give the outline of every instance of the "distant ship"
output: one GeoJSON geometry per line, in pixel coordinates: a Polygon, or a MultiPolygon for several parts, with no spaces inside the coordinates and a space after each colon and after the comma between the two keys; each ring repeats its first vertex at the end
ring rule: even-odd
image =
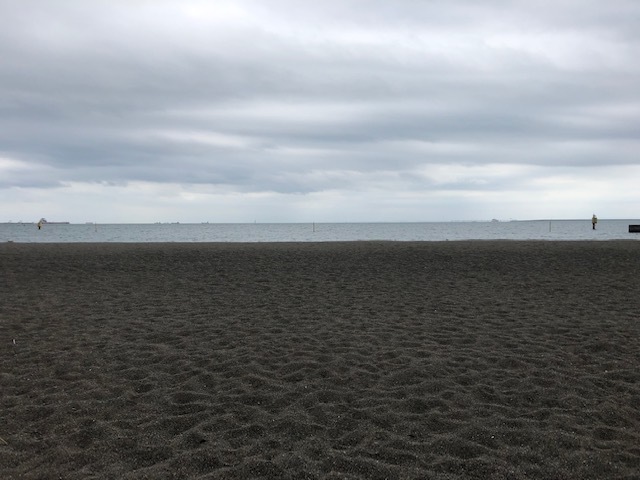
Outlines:
{"type": "Polygon", "coordinates": [[[37,223],[42,225],[45,224],[70,224],[70,222],[66,221],[48,221],[44,218],[41,218],[39,222],[37,223]]]}

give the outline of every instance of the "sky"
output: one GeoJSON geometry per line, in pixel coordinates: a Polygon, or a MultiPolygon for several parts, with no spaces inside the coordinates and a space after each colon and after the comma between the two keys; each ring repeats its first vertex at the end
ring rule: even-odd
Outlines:
{"type": "Polygon", "coordinates": [[[636,0],[393,0],[231,0],[0,0],[0,222],[38,220],[111,223],[206,222],[362,222],[592,218],[640,219],[640,3],[636,0]]]}

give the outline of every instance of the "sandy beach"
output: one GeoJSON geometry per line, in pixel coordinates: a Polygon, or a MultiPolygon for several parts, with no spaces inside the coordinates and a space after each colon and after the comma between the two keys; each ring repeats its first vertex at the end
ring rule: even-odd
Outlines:
{"type": "Polygon", "coordinates": [[[170,478],[244,479],[640,479],[640,243],[636,241],[574,242],[465,241],[412,243],[386,242],[237,244],[0,244],[0,479],[170,478]]]}

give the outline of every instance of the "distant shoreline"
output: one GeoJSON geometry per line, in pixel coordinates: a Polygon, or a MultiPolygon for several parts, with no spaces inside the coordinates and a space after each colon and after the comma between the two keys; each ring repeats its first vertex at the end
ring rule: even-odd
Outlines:
{"type": "MultiPolygon", "coordinates": [[[[73,222],[69,221],[46,221],[44,225],[134,225],[249,225],[305,225],[309,224],[322,225],[347,225],[351,224],[355,225],[382,224],[394,225],[409,224],[424,224],[479,223],[548,222],[591,222],[591,218],[525,219],[511,219],[501,220],[497,219],[481,220],[436,220],[414,221],[305,221],[290,222],[274,221],[257,222],[253,221],[241,222],[218,222],[214,221],[170,222],[106,222],[84,221],[73,222]]],[[[640,222],[640,218],[598,218],[598,222],[617,221],[640,222]]],[[[3,221],[0,225],[36,225],[38,221],[3,221]]]]}

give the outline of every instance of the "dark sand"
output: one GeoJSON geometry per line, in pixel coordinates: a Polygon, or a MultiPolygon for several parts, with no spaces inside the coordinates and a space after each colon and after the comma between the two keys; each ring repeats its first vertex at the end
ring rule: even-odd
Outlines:
{"type": "Polygon", "coordinates": [[[369,242],[310,244],[0,244],[0,355],[1,361],[0,478],[82,479],[87,478],[255,478],[640,479],[640,242],[479,242],[407,243],[369,242]]]}

